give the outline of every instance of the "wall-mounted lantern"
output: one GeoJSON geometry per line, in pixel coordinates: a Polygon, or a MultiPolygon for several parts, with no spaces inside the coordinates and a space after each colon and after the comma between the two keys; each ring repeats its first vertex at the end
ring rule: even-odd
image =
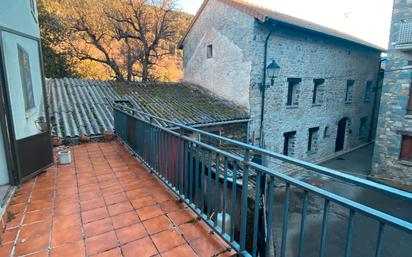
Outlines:
{"type": "Polygon", "coordinates": [[[271,86],[275,85],[274,84],[274,81],[277,76],[278,76],[280,70],[280,66],[273,60],[272,61],[267,67],[267,72],[268,76],[271,80],[271,86]]]}

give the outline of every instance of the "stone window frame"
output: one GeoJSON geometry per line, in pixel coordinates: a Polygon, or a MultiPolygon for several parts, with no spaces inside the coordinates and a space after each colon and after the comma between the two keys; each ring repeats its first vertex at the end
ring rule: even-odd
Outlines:
{"type": "Polygon", "coordinates": [[[369,103],[371,98],[372,92],[373,82],[371,81],[367,81],[366,83],[364,95],[364,103],[369,103]]]}
{"type": "Polygon", "coordinates": [[[351,104],[353,100],[353,93],[355,81],[351,79],[349,81],[348,79],[346,83],[345,100],[345,104],[351,104]]]}
{"type": "Polygon", "coordinates": [[[401,143],[399,151],[399,161],[403,164],[412,165],[412,132],[408,131],[398,131],[398,135],[399,133],[401,137],[401,143]],[[410,152],[406,153],[405,154],[406,155],[410,156],[408,157],[404,158],[404,150],[407,149],[405,150],[410,152]],[[407,143],[406,141],[405,139],[407,139],[407,143]]]}
{"type": "Polygon", "coordinates": [[[324,79],[318,78],[320,79],[314,79],[313,82],[313,87],[312,102],[312,106],[320,106],[323,104],[324,92],[324,87],[325,79],[324,79]]]}
{"type": "Polygon", "coordinates": [[[326,126],[325,126],[323,134],[323,138],[329,138],[330,136],[330,126],[328,125],[326,126]]]}
{"type": "Polygon", "coordinates": [[[319,139],[319,132],[320,128],[318,127],[313,127],[308,129],[308,139],[307,152],[313,154],[313,153],[317,153],[318,149],[319,139]]]}
{"type": "Polygon", "coordinates": [[[208,44],[206,48],[207,48],[206,55],[207,59],[210,59],[214,57],[213,44],[208,44]]]}
{"type": "Polygon", "coordinates": [[[296,138],[296,131],[288,131],[290,132],[286,132],[282,135],[284,136],[284,141],[283,154],[289,156],[294,156],[295,152],[296,138]]]}
{"type": "Polygon", "coordinates": [[[299,104],[300,88],[302,80],[301,78],[292,78],[292,77],[287,79],[287,93],[286,106],[289,108],[294,108],[298,107],[299,104]]]}
{"type": "Polygon", "coordinates": [[[360,140],[364,140],[367,136],[368,121],[368,117],[365,116],[360,118],[359,128],[359,132],[358,139],[360,140]]]}

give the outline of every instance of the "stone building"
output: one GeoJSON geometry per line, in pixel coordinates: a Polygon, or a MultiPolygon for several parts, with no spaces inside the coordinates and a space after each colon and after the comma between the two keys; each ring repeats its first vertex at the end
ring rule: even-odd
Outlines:
{"type": "Polygon", "coordinates": [[[374,151],[372,175],[376,178],[393,180],[394,179],[402,183],[412,184],[412,78],[412,1],[408,0],[395,0],[394,3],[391,28],[387,58],[382,92],[381,105],[378,122],[376,143],[374,151]]]}
{"type": "Polygon", "coordinates": [[[204,87],[218,95],[245,107],[249,111],[251,119],[249,126],[249,142],[277,152],[312,161],[321,161],[370,142],[377,96],[374,90],[378,82],[381,48],[367,42],[329,28],[273,11],[239,0],[205,0],[180,43],[180,47],[184,49],[184,79],[204,87]],[[270,74],[268,67],[281,67],[271,71],[278,74],[270,74]]]}

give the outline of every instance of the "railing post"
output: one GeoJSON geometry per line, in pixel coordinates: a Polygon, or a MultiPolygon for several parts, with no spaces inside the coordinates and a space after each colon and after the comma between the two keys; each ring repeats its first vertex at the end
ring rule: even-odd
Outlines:
{"type": "Polygon", "coordinates": [[[248,175],[249,169],[248,165],[250,153],[249,154],[249,149],[245,149],[244,162],[245,166],[243,174],[242,187],[241,219],[241,223],[240,242],[240,250],[241,254],[244,250],[245,252],[246,240],[246,231],[248,208],[248,175]]]}

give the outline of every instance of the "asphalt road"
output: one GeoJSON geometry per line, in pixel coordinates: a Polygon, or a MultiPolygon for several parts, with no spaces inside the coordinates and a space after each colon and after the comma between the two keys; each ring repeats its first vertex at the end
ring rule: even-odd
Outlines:
{"type": "MultiPolygon", "coordinates": [[[[319,186],[324,189],[399,218],[412,222],[412,202],[396,198],[377,192],[366,189],[333,179],[319,181],[319,186]]],[[[379,223],[361,214],[356,214],[354,220],[351,253],[350,257],[364,257],[375,256],[379,223]]],[[[349,211],[339,206],[332,204],[328,215],[329,219],[326,240],[326,247],[325,256],[335,257],[344,256],[344,252],[347,233],[349,211]]],[[[321,236],[324,200],[311,195],[305,229],[304,246],[304,257],[319,256],[321,236]]],[[[322,165],[362,177],[369,173],[372,147],[368,146],[327,162],[322,165]]],[[[289,216],[287,240],[285,256],[289,257],[298,256],[302,203],[302,195],[299,190],[293,189],[291,195],[291,204],[289,210],[289,216]]],[[[384,231],[381,257],[412,257],[412,236],[385,225],[384,231]]],[[[279,256],[281,241],[283,218],[282,219],[284,190],[278,189],[276,195],[276,202],[273,212],[273,223],[274,229],[273,234],[275,249],[271,256],[279,256]]]]}

